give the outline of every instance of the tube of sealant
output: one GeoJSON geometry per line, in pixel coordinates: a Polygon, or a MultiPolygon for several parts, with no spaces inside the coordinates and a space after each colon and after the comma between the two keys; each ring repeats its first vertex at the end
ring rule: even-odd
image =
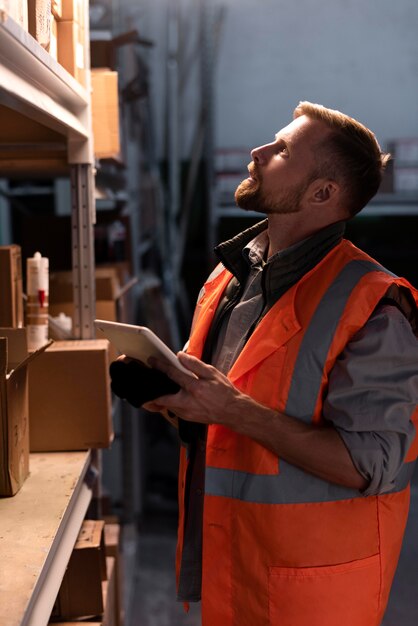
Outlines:
{"type": "Polygon", "coordinates": [[[41,252],[36,252],[33,257],[27,259],[27,328],[28,350],[36,350],[48,341],[48,308],[49,286],[49,259],[41,256],[41,252]]]}

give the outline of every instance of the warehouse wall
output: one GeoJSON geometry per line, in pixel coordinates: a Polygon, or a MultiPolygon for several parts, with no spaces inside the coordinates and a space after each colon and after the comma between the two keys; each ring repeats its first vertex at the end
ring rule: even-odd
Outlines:
{"type": "MultiPolygon", "coordinates": [[[[418,22],[418,3],[414,0],[320,0],[297,0],[206,0],[205,4],[211,10],[223,5],[226,11],[215,81],[216,107],[216,142],[218,147],[251,147],[270,140],[275,131],[287,123],[292,110],[299,100],[307,99],[340,109],[362,120],[373,129],[383,143],[387,138],[418,135],[418,42],[416,26],[418,22]]],[[[137,20],[140,31],[155,40],[157,44],[151,56],[153,67],[153,89],[160,152],[164,147],[165,71],[167,0],[119,0],[125,4],[129,22],[137,20]]],[[[188,155],[195,122],[194,110],[200,98],[195,62],[186,68],[190,75],[189,88],[184,91],[181,110],[182,150],[188,155]]],[[[181,37],[184,49],[190,49],[198,34],[196,18],[201,0],[179,0],[183,25],[181,37]]]]}
{"type": "Polygon", "coordinates": [[[413,105],[418,101],[418,40],[416,28],[418,21],[418,3],[414,0],[374,0],[367,2],[359,0],[301,0],[291,3],[285,0],[230,0],[218,75],[217,107],[218,111],[217,137],[219,145],[228,146],[238,142],[251,145],[267,140],[288,120],[290,112],[298,101],[306,99],[340,109],[358,118],[371,127],[382,141],[386,138],[418,134],[418,107],[413,105]]]}

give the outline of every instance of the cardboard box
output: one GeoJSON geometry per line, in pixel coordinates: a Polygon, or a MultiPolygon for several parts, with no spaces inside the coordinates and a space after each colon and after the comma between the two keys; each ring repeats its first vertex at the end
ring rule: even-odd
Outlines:
{"type": "Polygon", "coordinates": [[[51,11],[54,17],[58,20],[63,18],[63,14],[62,13],[63,9],[62,4],[62,0],[52,0],[51,5],[51,11]]]}
{"type": "Polygon", "coordinates": [[[74,340],[54,342],[31,366],[29,385],[30,451],[66,451],[109,447],[113,437],[109,367],[109,343],[105,340],[74,340]]]}
{"type": "Polygon", "coordinates": [[[92,39],[90,42],[90,60],[92,68],[104,68],[112,70],[115,70],[117,66],[117,49],[112,39],[92,39]]]}
{"type": "MultiPolygon", "coordinates": [[[[113,264],[95,268],[96,308],[96,318],[129,323],[130,305],[128,295],[132,286],[136,283],[136,278],[122,284],[122,278],[127,278],[126,264],[113,264]]],[[[73,295],[73,276],[71,271],[50,273],[49,312],[54,316],[62,312],[70,316],[74,314],[73,295]]]]}
{"type": "Polygon", "coordinates": [[[28,393],[28,365],[42,352],[43,348],[36,352],[29,354],[27,348],[26,329],[20,329],[0,328],[0,455],[0,496],[13,496],[21,487],[29,472],[29,416],[28,393]]]}
{"type": "MultiPolygon", "coordinates": [[[[96,302],[96,318],[127,323],[131,322],[133,306],[131,287],[136,283],[136,279],[121,285],[121,275],[126,276],[126,264],[116,264],[103,267],[96,267],[95,272],[96,302]]],[[[73,275],[71,271],[50,273],[49,310],[50,315],[55,317],[62,313],[72,318],[74,314],[73,293],[73,275]]],[[[109,346],[109,363],[119,356],[114,347],[109,346]]]]}
{"type": "Polygon", "coordinates": [[[104,544],[104,522],[100,520],[84,520],[72,553],[52,612],[52,616],[66,619],[87,616],[95,616],[103,613],[105,608],[102,583],[107,577],[107,567],[104,544]]]}
{"type": "Polygon", "coordinates": [[[103,626],[118,626],[119,624],[116,605],[116,580],[115,559],[112,557],[106,557],[107,580],[102,582],[102,589],[104,609],[103,616],[103,626]]]}
{"type": "Polygon", "coordinates": [[[61,19],[66,20],[71,20],[76,22],[83,27],[84,23],[84,18],[85,0],[61,0],[62,7],[61,10],[61,19]]]}
{"type": "Polygon", "coordinates": [[[77,80],[83,85],[85,82],[85,72],[86,64],[85,51],[84,30],[76,21],[70,20],[61,20],[57,22],[57,36],[58,62],[77,80]]]}
{"type": "Polygon", "coordinates": [[[27,0],[0,0],[0,11],[4,11],[8,16],[16,22],[23,28],[27,31],[28,29],[28,9],[27,0]]]}
{"type": "Polygon", "coordinates": [[[51,11],[51,0],[28,0],[28,22],[29,32],[38,42],[41,46],[48,50],[50,43],[51,11]]]}
{"type": "MultiPolygon", "coordinates": [[[[110,557],[114,558],[114,577],[115,597],[114,601],[115,607],[115,622],[116,626],[121,626],[124,622],[123,584],[123,571],[121,555],[120,534],[120,525],[117,523],[105,523],[104,531],[105,543],[105,549],[106,557],[110,557]]],[[[110,580],[109,574],[108,579],[110,580]]]]}
{"type": "Polygon", "coordinates": [[[113,158],[118,156],[120,152],[119,111],[118,88],[118,73],[107,69],[97,68],[91,70],[92,100],[92,120],[94,144],[94,151],[96,158],[113,158]]]}
{"type": "Polygon", "coordinates": [[[8,246],[0,246],[0,327],[22,328],[24,316],[23,309],[21,247],[15,244],[8,246]]]}
{"type": "Polygon", "coordinates": [[[50,38],[50,42],[49,51],[50,55],[56,60],[58,59],[58,39],[57,26],[57,22],[53,14],[51,17],[50,38]]]}

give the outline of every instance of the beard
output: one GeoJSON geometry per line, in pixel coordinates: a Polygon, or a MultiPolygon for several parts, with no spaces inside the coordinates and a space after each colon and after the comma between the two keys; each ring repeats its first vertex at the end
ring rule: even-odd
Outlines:
{"type": "Polygon", "coordinates": [[[287,214],[299,212],[303,196],[312,179],[311,175],[300,183],[287,188],[273,196],[264,194],[262,187],[262,181],[258,172],[254,180],[245,179],[239,184],[235,192],[235,203],[241,208],[247,211],[253,211],[266,214],[287,214]]]}

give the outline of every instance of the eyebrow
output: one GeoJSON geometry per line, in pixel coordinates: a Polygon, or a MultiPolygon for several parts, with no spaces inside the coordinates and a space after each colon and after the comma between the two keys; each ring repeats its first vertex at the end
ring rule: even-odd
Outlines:
{"type": "Polygon", "coordinates": [[[281,136],[279,132],[274,135],[276,141],[282,141],[286,146],[290,145],[290,143],[282,134],[281,136]]]}
{"type": "Polygon", "coordinates": [[[287,136],[280,135],[280,132],[279,132],[275,134],[275,141],[281,144],[287,151],[289,155],[293,150],[293,146],[291,142],[285,137],[287,136]]]}

